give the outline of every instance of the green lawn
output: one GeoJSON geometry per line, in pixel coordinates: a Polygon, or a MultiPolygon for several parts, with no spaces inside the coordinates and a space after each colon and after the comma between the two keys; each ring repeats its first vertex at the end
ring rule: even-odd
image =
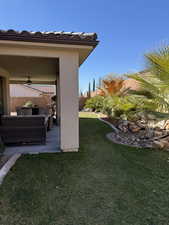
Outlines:
{"type": "Polygon", "coordinates": [[[18,160],[16,164],[6,178],[0,189],[0,225],[119,225],[123,224],[132,225],[169,225],[169,162],[167,161],[169,157],[169,153],[157,151],[145,150],[139,150],[135,148],[126,147],[112,143],[105,138],[105,135],[112,130],[108,126],[96,119],[95,114],[81,113],[80,126],[80,151],[77,153],[69,153],[25,156],[18,160]]]}

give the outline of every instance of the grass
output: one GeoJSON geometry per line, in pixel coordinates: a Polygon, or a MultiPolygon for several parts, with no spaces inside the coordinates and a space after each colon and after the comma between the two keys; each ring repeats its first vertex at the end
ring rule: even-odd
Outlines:
{"type": "Polygon", "coordinates": [[[169,164],[168,162],[169,154],[165,152],[146,150],[141,150],[114,144],[107,140],[104,135],[112,131],[108,126],[96,119],[95,114],[85,113],[81,113],[80,126],[80,151],[77,153],[49,154],[29,156],[24,156],[20,159],[9,173],[0,189],[0,224],[3,225],[169,225],[169,215],[168,211],[169,201],[169,164]]]}

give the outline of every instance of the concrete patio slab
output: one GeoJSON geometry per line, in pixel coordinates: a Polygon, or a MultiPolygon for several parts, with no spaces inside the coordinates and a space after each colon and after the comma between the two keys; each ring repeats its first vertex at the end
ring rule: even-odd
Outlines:
{"type": "Polygon", "coordinates": [[[22,154],[31,154],[48,153],[53,153],[60,152],[60,148],[59,133],[59,128],[58,126],[54,126],[51,130],[47,132],[47,136],[46,143],[45,145],[35,145],[11,146],[6,147],[5,151],[4,151],[3,155],[11,155],[19,153],[22,154]]]}

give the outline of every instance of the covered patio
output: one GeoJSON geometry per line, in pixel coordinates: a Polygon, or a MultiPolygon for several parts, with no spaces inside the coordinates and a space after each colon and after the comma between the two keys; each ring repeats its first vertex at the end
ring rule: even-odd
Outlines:
{"type": "MultiPolygon", "coordinates": [[[[6,154],[11,154],[11,152],[30,153],[65,151],[64,152],[78,151],[79,145],[79,130],[78,107],[78,98],[79,94],[78,87],[78,67],[82,64],[98,43],[96,34],[65,32],[30,32],[26,31],[18,32],[11,30],[6,31],[0,31],[0,90],[1,116],[3,119],[4,115],[10,115],[10,101],[9,84],[24,84],[29,76],[33,84],[51,84],[56,86],[56,97],[57,125],[47,132],[46,137],[45,144],[33,145],[10,146],[6,148],[6,154]]],[[[0,134],[3,138],[3,128],[0,134]]],[[[7,119],[11,121],[13,119],[9,118],[7,119]]],[[[9,126],[12,123],[8,121],[9,126]]]]}

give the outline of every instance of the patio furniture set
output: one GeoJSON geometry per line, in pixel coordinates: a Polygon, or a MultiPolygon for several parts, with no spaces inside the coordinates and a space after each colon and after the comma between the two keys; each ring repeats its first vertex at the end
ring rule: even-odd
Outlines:
{"type": "Polygon", "coordinates": [[[1,116],[0,133],[0,135],[4,144],[9,145],[13,145],[44,144],[46,143],[46,133],[52,128],[53,124],[53,117],[49,109],[42,108],[36,111],[36,114],[35,111],[34,112],[32,108],[25,108],[19,107],[21,108],[17,108],[17,116],[15,116],[5,115],[1,116]]]}

